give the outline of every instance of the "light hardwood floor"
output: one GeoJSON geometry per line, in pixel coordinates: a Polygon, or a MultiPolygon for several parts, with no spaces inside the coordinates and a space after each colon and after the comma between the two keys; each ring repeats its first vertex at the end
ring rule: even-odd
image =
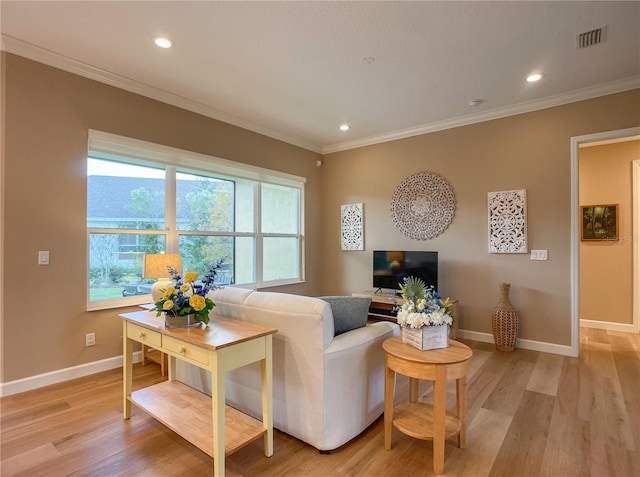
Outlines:
{"type": "MultiPolygon", "coordinates": [[[[468,428],[466,450],[458,449],[451,440],[446,445],[445,476],[533,476],[568,477],[572,476],[623,477],[640,476],[640,335],[589,329],[581,329],[581,358],[571,358],[519,349],[512,353],[496,352],[492,344],[462,340],[474,350],[468,382],[468,428]]],[[[212,459],[134,407],[131,420],[123,421],[121,411],[121,369],[106,372],[1,399],[0,476],[212,476],[212,459]]],[[[263,457],[262,441],[256,441],[227,458],[227,476],[432,476],[432,442],[416,440],[394,430],[391,451],[383,450],[383,427],[381,418],[357,438],[327,456],[291,437],[276,431],[274,441],[275,454],[270,458],[263,457]]],[[[158,365],[135,366],[135,387],[142,387],[163,380],[158,365]]],[[[408,399],[407,379],[399,378],[397,395],[399,403],[408,399]]],[[[429,399],[430,383],[421,384],[421,399],[429,399]]],[[[455,403],[452,384],[449,390],[449,406],[455,403]]]]}

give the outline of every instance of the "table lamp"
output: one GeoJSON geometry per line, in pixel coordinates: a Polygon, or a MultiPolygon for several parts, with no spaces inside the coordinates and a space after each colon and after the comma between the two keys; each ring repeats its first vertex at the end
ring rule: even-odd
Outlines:
{"type": "Polygon", "coordinates": [[[181,274],[181,267],[180,254],[176,253],[172,254],[144,254],[143,278],[156,278],[157,280],[153,285],[151,292],[154,304],[162,298],[162,290],[166,289],[171,284],[171,280],[168,267],[178,270],[181,274]]]}

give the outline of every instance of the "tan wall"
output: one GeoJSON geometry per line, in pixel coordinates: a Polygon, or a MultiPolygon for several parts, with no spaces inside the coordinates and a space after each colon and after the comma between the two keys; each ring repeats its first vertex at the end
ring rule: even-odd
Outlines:
{"type": "Polygon", "coordinates": [[[640,125],[640,90],[628,92],[541,111],[328,155],[322,168],[315,168],[318,155],[291,145],[3,52],[3,123],[4,179],[3,269],[2,383],[121,354],[121,329],[116,310],[86,313],[86,171],[87,129],[95,129],[281,171],[306,177],[306,283],[277,290],[308,295],[346,293],[371,287],[371,250],[389,248],[440,251],[442,292],[461,300],[461,328],[490,333],[490,314],[499,297],[498,282],[512,282],[511,299],[521,315],[521,338],[568,345],[570,340],[569,294],[570,208],[570,137],[640,125]],[[389,213],[390,198],[395,188],[407,175],[424,170],[436,172],[448,179],[456,192],[457,208],[452,224],[440,237],[424,242],[407,239],[393,227],[389,213]],[[527,188],[530,248],[549,249],[549,262],[531,262],[528,255],[487,254],[486,195],[488,191],[527,188]],[[365,203],[365,252],[341,252],[339,235],[340,204],[365,203]],[[36,266],[37,250],[51,251],[51,266],[36,266]],[[84,348],[84,334],[95,331],[98,345],[84,348]]]}
{"type": "MultiPolygon", "coordinates": [[[[3,52],[2,56],[6,93],[3,102],[6,119],[3,123],[5,158],[3,200],[5,207],[3,230],[4,254],[4,285],[2,353],[4,358],[1,381],[5,382],[116,356],[122,353],[121,324],[116,313],[127,309],[87,312],[85,303],[87,290],[86,199],[87,129],[99,130],[306,177],[306,250],[312,252],[321,248],[321,169],[315,168],[320,155],[221,122],[3,52]],[[38,250],[50,250],[50,266],[37,266],[38,250]],[[83,346],[87,332],[96,332],[97,345],[88,349],[83,346]]],[[[312,295],[321,293],[321,256],[316,253],[307,253],[307,283],[277,290],[312,295]]]]}
{"type": "Polygon", "coordinates": [[[571,137],[640,125],[640,89],[520,115],[332,154],[325,157],[324,222],[325,226],[323,256],[331,260],[333,271],[324,274],[324,294],[345,293],[372,288],[372,250],[380,249],[437,250],[440,256],[440,289],[443,294],[460,300],[460,328],[491,334],[491,313],[499,298],[499,282],[511,282],[511,301],[520,314],[520,338],[570,346],[570,226],[571,212],[570,143],[571,137]],[[456,195],[456,213],[450,226],[438,237],[425,241],[411,240],[396,229],[390,217],[390,200],[395,189],[407,176],[420,171],[431,171],[441,175],[450,182],[456,195]],[[548,249],[549,261],[531,261],[528,254],[489,254],[487,239],[487,192],[526,188],[528,204],[528,237],[530,249],[548,249]],[[365,252],[340,251],[340,204],[364,203],[365,229],[365,252]]]}
{"type": "Polygon", "coordinates": [[[640,140],[580,148],[579,159],[580,205],[619,204],[618,213],[619,241],[583,241],[580,245],[580,319],[632,324],[632,287],[633,279],[632,258],[632,160],[640,160],[640,140]]]}

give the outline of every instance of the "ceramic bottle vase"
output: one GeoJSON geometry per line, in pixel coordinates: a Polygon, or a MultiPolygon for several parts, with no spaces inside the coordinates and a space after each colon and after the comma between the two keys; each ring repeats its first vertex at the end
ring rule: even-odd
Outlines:
{"type": "Polygon", "coordinates": [[[515,347],[518,329],[519,318],[518,313],[509,300],[509,295],[510,283],[500,283],[501,296],[492,314],[492,328],[496,349],[500,351],[513,351],[515,347]]]}

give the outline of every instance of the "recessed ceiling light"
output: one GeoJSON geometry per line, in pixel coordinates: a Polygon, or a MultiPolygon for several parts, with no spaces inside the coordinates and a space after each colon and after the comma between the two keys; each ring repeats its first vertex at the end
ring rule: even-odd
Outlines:
{"type": "Polygon", "coordinates": [[[339,126],[340,131],[342,131],[344,132],[349,130],[350,128],[351,127],[347,124],[343,124],[339,126]]]}
{"type": "Polygon", "coordinates": [[[535,73],[530,75],[529,75],[526,80],[527,82],[531,83],[539,81],[543,76],[543,74],[539,73],[535,73]]]}
{"type": "Polygon", "coordinates": [[[167,49],[172,47],[173,45],[173,41],[167,37],[162,36],[158,36],[153,38],[155,45],[161,48],[167,49]]]}

